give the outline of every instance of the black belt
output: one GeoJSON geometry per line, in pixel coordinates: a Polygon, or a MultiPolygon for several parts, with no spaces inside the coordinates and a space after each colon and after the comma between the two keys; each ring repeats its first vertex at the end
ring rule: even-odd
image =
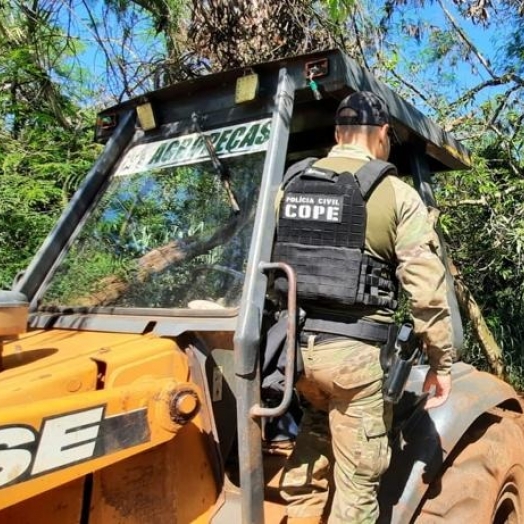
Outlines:
{"type": "Polygon", "coordinates": [[[371,341],[383,343],[388,341],[390,329],[394,324],[377,323],[359,319],[351,320],[344,322],[323,319],[311,318],[306,318],[305,324],[303,328],[304,332],[311,332],[315,334],[327,334],[351,338],[366,341],[371,341]]]}

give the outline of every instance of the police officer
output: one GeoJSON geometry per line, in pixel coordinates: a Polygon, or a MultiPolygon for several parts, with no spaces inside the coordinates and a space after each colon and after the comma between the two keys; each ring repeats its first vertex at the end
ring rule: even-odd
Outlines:
{"type": "Polygon", "coordinates": [[[386,161],[391,153],[389,115],[385,103],[371,92],[357,92],[344,99],[336,110],[335,144],[327,157],[314,162],[310,175],[288,185],[280,207],[279,230],[275,247],[276,259],[287,261],[297,269],[299,303],[308,315],[301,340],[305,372],[296,385],[306,402],[300,432],[281,479],[281,494],[287,502],[288,524],[320,524],[327,504],[330,474],[335,486],[328,523],[372,524],[378,519],[377,493],[380,479],[391,460],[387,432],[390,421],[390,408],[382,399],[383,372],[380,361],[380,350],[396,305],[395,287],[398,281],[410,299],[415,331],[422,339],[430,363],[423,390],[435,392],[426,405],[427,409],[445,403],[451,389],[452,329],[446,294],[445,268],[436,254],[438,241],[425,205],[416,191],[393,175],[395,169],[390,163],[362,201],[356,191],[373,173],[366,173],[355,187],[353,175],[375,159],[386,161]],[[333,190],[322,193],[321,177],[326,172],[343,187],[334,197],[333,190]],[[332,229],[339,226],[347,229],[348,244],[332,229]],[[358,249],[359,224],[363,225],[362,249],[358,249]],[[360,277],[353,278],[355,264],[360,265],[360,277]],[[322,295],[323,286],[330,290],[331,300],[322,295]],[[345,252],[341,266],[336,252],[345,252]],[[344,295],[352,295],[351,300],[344,302],[344,295]]]}

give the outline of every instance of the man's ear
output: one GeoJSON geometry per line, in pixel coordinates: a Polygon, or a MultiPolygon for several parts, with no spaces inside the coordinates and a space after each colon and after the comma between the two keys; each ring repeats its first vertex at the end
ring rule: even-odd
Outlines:
{"type": "Polygon", "coordinates": [[[338,126],[335,126],[334,135],[336,143],[339,144],[339,133],[338,126]]]}

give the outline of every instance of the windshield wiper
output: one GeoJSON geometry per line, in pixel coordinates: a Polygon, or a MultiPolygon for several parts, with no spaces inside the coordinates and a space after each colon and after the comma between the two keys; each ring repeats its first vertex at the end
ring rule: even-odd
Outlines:
{"type": "Polygon", "coordinates": [[[231,208],[235,214],[240,214],[240,209],[237,200],[231,187],[230,178],[230,172],[228,167],[225,163],[221,161],[217,154],[216,150],[208,135],[204,134],[200,125],[201,117],[195,111],[192,115],[192,121],[196,131],[202,139],[212,163],[213,167],[220,178],[220,180],[226,192],[231,208]]]}

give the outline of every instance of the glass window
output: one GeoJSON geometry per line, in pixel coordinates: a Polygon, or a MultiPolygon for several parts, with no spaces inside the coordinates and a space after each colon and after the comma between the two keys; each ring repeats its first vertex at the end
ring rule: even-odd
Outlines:
{"type": "MultiPolygon", "coordinates": [[[[265,145],[260,143],[250,150],[247,146],[242,153],[231,151],[221,152],[230,173],[230,185],[241,211],[235,214],[230,197],[219,175],[209,159],[188,157],[186,146],[183,165],[171,154],[171,162],[144,161],[144,145],[131,149],[125,157],[106,191],[54,275],[40,302],[40,307],[87,307],[180,308],[195,307],[194,301],[205,300],[226,308],[238,306],[241,297],[265,155],[265,145]]],[[[214,131],[214,142],[219,143],[221,134],[214,131]]],[[[146,144],[149,149],[160,149],[158,145],[146,144]]]]}

